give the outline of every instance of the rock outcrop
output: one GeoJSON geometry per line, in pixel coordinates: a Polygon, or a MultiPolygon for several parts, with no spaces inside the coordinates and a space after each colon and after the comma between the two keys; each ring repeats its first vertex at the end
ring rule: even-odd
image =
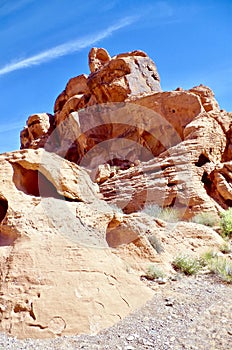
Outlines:
{"type": "Polygon", "coordinates": [[[80,333],[94,333],[118,321],[132,310],[143,304],[152,294],[150,290],[144,286],[135,274],[128,274],[122,260],[112,253],[106,240],[107,227],[114,217],[114,212],[104,201],[100,200],[96,188],[85,171],[77,166],[55,155],[42,150],[27,150],[4,155],[0,158],[1,168],[0,207],[0,265],[1,273],[0,290],[1,330],[21,338],[30,337],[48,337],[80,333]],[[138,293],[138,289],[143,295],[143,300],[138,293]]]}
{"type": "Polygon", "coordinates": [[[110,326],[147,301],[154,293],[139,278],[152,262],[161,266],[170,273],[174,272],[171,264],[176,253],[199,253],[211,247],[217,248],[224,240],[212,229],[187,221],[198,212],[206,211],[215,216],[232,205],[232,123],[231,114],[220,109],[212,91],[203,85],[187,90],[179,88],[174,91],[162,92],[158,73],[154,63],[143,51],[135,51],[111,57],[106,50],[94,48],[89,53],[90,74],[77,76],[69,80],[64,90],[55,101],[54,114],[40,113],[30,116],[21,134],[21,150],[0,155],[0,330],[19,337],[51,337],[84,333],[93,333],[110,326]],[[157,214],[147,215],[145,209],[150,207],[154,211],[156,207],[171,208],[179,214],[179,222],[169,223],[161,220],[157,214]]]}
{"type": "Polygon", "coordinates": [[[24,150],[1,155],[0,160],[1,169],[0,176],[0,305],[1,319],[0,330],[21,338],[42,338],[85,333],[95,333],[117,322],[134,309],[139,307],[152,297],[152,291],[142,283],[139,277],[152,262],[161,264],[170,272],[173,254],[182,249],[189,252],[202,250],[203,246],[218,246],[223,240],[211,229],[206,229],[197,224],[180,223],[171,227],[165,223],[142,213],[125,215],[110,207],[99,196],[98,186],[92,182],[84,169],[54,154],[40,150],[24,150]],[[155,250],[148,239],[153,234],[162,246],[163,254],[155,250]],[[186,240],[187,231],[191,239],[186,240]]]}
{"type": "Polygon", "coordinates": [[[224,169],[224,162],[231,162],[231,115],[221,111],[212,91],[208,87],[201,85],[186,91],[180,88],[169,92],[162,92],[159,84],[160,79],[155,65],[143,51],[136,51],[111,58],[106,50],[94,48],[89,53],[90,76],[83,75],[70,79],[65,89],[56,99],[53,118],[49,116],[50,126],[47,114],[37,115],[34,126],[33,121],[35,116],[29,117],[27,124],[21,135],[21,148],[35,148],[42,147],[91,170],[93,180],[99,183],[101,192],[107,201],[119,204],[126,213],[140,210],[144,205],[153,203],[165,206],[187,206],[185,218],[191,217],[194,213],[206,210],[217,212],[230,205],[231,173],[224,175],[218,169],[224,169]],[[119,187],[119,182],[123,183],[123,190],[115,190],[115,183],[119,187]],[[128,170],[119,175],[115,169],[128,170]],[[149,184],[144,190],[144,177],[149,184]],[[104,168],[104,175],[100,174],[104,168]]]}

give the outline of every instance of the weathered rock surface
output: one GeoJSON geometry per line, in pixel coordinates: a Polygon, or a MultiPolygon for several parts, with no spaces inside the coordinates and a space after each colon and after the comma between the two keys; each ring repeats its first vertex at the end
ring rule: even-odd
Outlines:
{"type": "Polygon", "coordinates": [[[222,239],[212,230],[207,230],[198,225],[184,223],[172,228],[165,223],[141,213],[128,215],[117,212],[100,199],[97,185],[92,183],[86,171],[78,166],[58,156],[40,149],[38,150],[24,150],[1,155],[0,190],[0,301],[1,319],[0,330],[21,338],[39,338],[86,333],[92,334],[117,322],[134,309],[145,303],[152,295],[152,291],[142,283],[139,277],[147,268],[152,261],[161,264],[170,272],[171,264],[176,248],[172,251],[170,243],[177,242],[178,235],[178,249],[184,248],[186,252],[196,248],[216,246],[222,243],[222,239]],[[156,251],[147,238],[151,235],[156,235],[163,247],[161,253],[156,251]],[[187,231],[191,237],[191,241],[184,238],[187,231]]]}
{"type": "Polygon", "coordinates": [[[201,84],[198,86],[194,87],[191,89],[189,91],[199,96],[201,100],[201,102],[206,112],[213,111],[219,112],[220,110],[218,103],[215,98],[213,91],[209,88],[201,84]]]}
{"type": "MultiPolygon", "coordinates": [[[[54,109],[55,114],[54,118],[50,120],[50,130],[52,130],[61,123],[73,112],[96,104],[108,102],[121,102],[130,97],[149,94],[155,91],[161,91],[160,84],[160,79],[154,62],[142,51],[136,51],[124,54],[121,54],[111,58],[106,50],[94,48],[89,52],[89,65],[91,73],[89,76],[83,74],[69,80],[64,91],[58,96],[55,102],[54,109]]],[[[43,127],[43,120],[37,120],[37,123],[41,124],[41,134],[31,137],[30,124],[31,116],[28,120],[28,126],[21,132],[21,148],[30,148],[43,147],[44,143],[38,140],[47,138],[48,132],[43,127]]],[[[59,130],[59,138],[61,141],[64,137],[63,133],[59,130]]],[[[53,141],[53,152],[56,148],[55,138],[53,141]]],[[[52,150],[47,143],[44,148],[52,150]]]]}
{"type": "Polygon", "coordinates": [[[159,85],[160,79],[155,64],[143,51],[135,51],[130,53],[118,55],[107,61],[103,64],[89,76],[88,83],[89,88],[96,98],[98,103],[115,102],[121,102],[126,100],[124,99],[134,96],[138,96],[142,94],[147,94],[156,91],[161,91],[160,84],[159,85]]]}
{"type": "MultiPolygon", "coordinates": [[[[179,209],[185,209],[183,218],[188,218],[203,210],[217,213],[216,212],[220,211],[220,205],[224,208],[230,207],[231,177],[231,171],[228,163],[221,163],[222,159],[227,143],[226,132],[214,115],[203,112],[191,121],[182,131],[184,140],[170,148],[156,157],[148,161],[124,171],[120,171],[115,175],[110,177],[104,182],[100,183],[100,189],[105,199],[121,207],[125,212],[130,213],[141,209],[143,206],[154,203],[160,206],[169,207],[175,207],[179,209]],[[218,187],[220,195],[216,195],[218,187]]],[[[179,132],[181,135],[181,126],[179,123],[179,132]]]]}
{"type": "Polygon", "coordinates": [[[1,293],[0,297],[1,317],[0,330],[19,337],[48,337],[62,334],[93,333],[118,321],[132,310],[143,304],[153,293],[143,285],[135,274],[128,274],[122,260],[111,253],[106,240],[107,227],[114,215],[113,210],[99,198],[95,187],[85,171],[74,164],[44,151],[29,150],[1,155],[0,218],[0,245],[1,293]],[[41,171],[43,178],[35,179],[31,173],[41,171]],[[77,182],[81,183],[87,188],[79,187],[77,182]],[[143,300],[138,293],[138,289],[143,295],[143,300]],[[64,199],[72,199],[71,202],[64,199]]]}
{"type": "Polygon", "coordinates": [[[27,126],[22,130],[20,134],[21,144],[21,148],[31,148],[36,149],[40,147],[44,147],[46,143],[49,136],[53,130],[54,128],[54,119],[52,115],[47,113],[38,113],[40,114],[35,114],[30,116],[27,121],[27,126]]]}
{"type": "Polygon", "coordinates": [[[95,72],[100,69],[111,60],[111,58],[109,54],[105,49],[101,48],[92,48],[89,53],[88,60],[90,71],[91,73],[95,72]]]}
{"type": "Polygon", "coordinates": [[[55,100],[54,115],[43,113],[31,115],[21,134],[21,151],[0,155],[0,330],[19,337],[50,337],[83,333],[96,333],[101,329],[110,326],[144,303],[152,296],[152,292],[139,278],[151,263],[157,263],[170,273],[173,259],[180,252],[196,254],[211,247],[216,247],[223,243],[222,239],[213,229],[183,221],[202,211],[217,215],[232,204],[232,125],[231,114],[220,109],[212,91],[202,84],[187,91],[179,88],[174,91],[161,92],[159,74],[154,63],[143,51],[135,51],[111,57],[105,49],[93,48],[89,54],[90,75],[80,75],[69,80],[64,90],[55,100]],[[168,224],[155,215],[151,217],[141,210],[148,206],[173,208],[179,215],[179,223],[168,224]]]}
{"type": "Polygon", "coordinates": [[[212,91],[203,84],[186,91],[180,88],[169,92],[161,92],[159,84],[160,79],[155,65],[143,51],[136,51],[111,57],[105,49],[92,48],[89,55],[90,76],[83,75],[70,79],[65,89],[55,102],[55,115],[45,122],[45,116],[36,119],[36,132],[31,126],[31,120],[34,116],[29,118],[27,127],[21,134],[21,148],[37,148],[43,146],[46,150],[55,152],[66,159],[92,170],[91,178],[100,184],[101,192],[107,201],[117,203],[128,202],[123,208],[127,213],[140,209],[144,202],[168,206],[173,206],[178,196],[178,205],[189,204],[185,217],[190,217],[196,212],[203,210],[218,212],[220,207],[227,208],[230,202],[230,177],[219,174],[217,169],[223,168],[223,163],[231,160],[231,117],[226,111],[221,111],[212,91]],[[113,189],[123,182],[123,191],[113,189]],[[143,176],[149,183],[148,188],[144,188],[143,176]],[[119,175],[117,169],[125,170],[131,168],[124,173],[119,175]],[[149,192],[149,199],[145,200],[144,194],[149,192]],[[161,171],[151,171],[152,167],[161,171]],[[136,166],[140,162],[143,168],[136,166]]]}

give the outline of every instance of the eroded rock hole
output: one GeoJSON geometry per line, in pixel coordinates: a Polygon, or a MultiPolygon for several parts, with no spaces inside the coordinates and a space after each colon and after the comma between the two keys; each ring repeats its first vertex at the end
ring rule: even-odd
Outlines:
{"type": "Polygon", "coordinates": [[[229,208],[232,207],[232,200],[228,199],[224,201],[226,202],[225,203],[229,208]]]}
{"type": "Polygon", "coordinates": [[[8,202],[6,198],[4,196],[0,195],[0,224],[3,221],[6,215],[8,208],[8,202]]]}
{"type": "Polygon", "coordinates": [[[206,164],[207,163],[211,162],[210,161],[204,154],[201,154],[198,159],[198,161],[194,164],[198,167],[200,167],[206,164]]]}
{"type": "Polygon", "coordinates": [[[209,177],[207,173],[205,172],[204,172],[201,180],[204,184],[205,189],[208,195],[209,194],[211,193],[212,182],[209,177]]]}
{"type": "Polygon", "coordinates": [[[23,168],[23,167],[18,164],[13,164],[14,173],[13,177],[13,181],[18,190],[22,191],[26,194],[38,197],[47,197],[62,198],[62,196],[58,194],[58,193],[54,185],[41,173],[37,170],[32,170],[23,168]]]}
{"type": "Polygon", "coordinates": [[[129,168],[130,168],[130,166],[134,163],[129,160],[125,159],[113,158],[106,162],[111,166],[115,166],[118,167],[123,170],[125,170],[129,168]]]}

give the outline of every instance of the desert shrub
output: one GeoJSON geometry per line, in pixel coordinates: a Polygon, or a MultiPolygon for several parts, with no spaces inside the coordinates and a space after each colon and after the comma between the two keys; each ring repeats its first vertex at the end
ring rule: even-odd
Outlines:
{"type": "Polygon", "coordinates": [[[165,272],[156,266],[154,265],[150,265],[147,270],[145,277],[148,279],[152,280],[160,278],[165,278],[166,276],[165,272]]]}
{"type": "Polygon", "coordinates": [[[202,212],[197,214],[192,218],[192,222],[199,224],[200,224],[211,227],[216,226],[218,223],[218,218],[216,214],[211,212],[202,212]]]}
{"type": "Polygon", "coordinates": [[[218,276],[224,281],[230,283],[232,283],[232,261],[224,257],[220,257],[218,256],[216,257],[211,259],[208,263],[208,267],[210,271],[218,276]]]}
{"type": "Polygon", "coordinates": [[[174,268],[175,269],[180,271],[187,275],[193,275],[198,273],[202,268],[202,264],[200,259],[185,255],[178,255],[174,260],[172,264],[174,268]]]}
{"type": "Polygon", "coordinates": [[[232,248],[230,243],[225,241],[222,245],[220,245],[219,249],[222,253],[227,254],[232,252],[232,248]]]}
{"type": "Polygon", "coordinates": [[[179,219],[179,213],[177,209],[173,208],[162,208],[159,206],[155,204],[153,204],[145,206],[142,212],[145,213],[150,216],[162,219],[163,220],[169,222],[177,222],[179,219]]]}
{"type": "Polygon", "coordinates": [[[178,222],[179,220],[179,213],[177,209],[171,208],[166,208],[162,209],[160,213],[159,218],[165,221],[173,223],[174,222],[178,222]]]}
{"type": "Polygon", "coordinates": [[[232,208],[229,208],[229,209],[222,213],[221,214],[220,227],[221,225],[222,235],[225,237],[232,237],[232,208]]]}
{"type": "Polygon", "coordinates": [[[219,255],[221,254],[213,250],[210,250],[206,252],[201,256],[201,263],[208,268],[210,272],[216,275],[222,279],[222,280],[227,282],[232,283],[232,261],[222,256],[219,255]]]}
{"type": "Polygon", "coordinates": [[[150,235],[152,236],[148,236],[148,239],[153,248],[155,249],[158,254],[159,254],[164,251],[164,250],[160,241],[156,236],[157,235],[150,235]]]}
{"type": "Polygon", "coordinates": [[[159,216],[162,209],[161,207],[155,204],[152,204],[145,206],[142,211],[144,213],[152,217],[157,217],[159,216]]]}
{"type": "Polygon", "coordinates": [[[218,253],[214,250],[209,250],[205,252],[201,255],[201,264],[205,266],[207,266],[210,261],[214,258],[218,256],[217,255],[218,253]]]}

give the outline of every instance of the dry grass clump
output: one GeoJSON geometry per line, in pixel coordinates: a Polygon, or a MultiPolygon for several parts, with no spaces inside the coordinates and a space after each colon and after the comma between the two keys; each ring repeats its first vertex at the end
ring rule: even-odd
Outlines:
{"type": "Polygon", "coordinates": [[[155,204],[152,204],[145,206],[142,212],[145,213],[150,216],[161,219],[167,222],[173,223],[174,222],[178,222],[180,218],[180,214],[178,210],[174,208],[168,208],[170,207],[163,208],[155,204]]]}
{"type": "Polygon", "coordinates": [[[182,272],[187,275],[194,275],[198,273],[202,268],[201,260],[197,258],[191,257],[193,256],[183,255],[178,255],[174,260],[172,264],[175,270],[182,272]]]}
{"type": "Polygon", "coordinates": [[[150,265],[147,270],[145,277],[148,279],[153,280],[158,279],[162,279],[166,278],[166,275],[164,271],[158,267],[154,265],[150,265]]]}
{"type": "Polygon", "coordinates": [[[202,212],[197,214],[192,218],[192,222],[199,224],[201,224],[207,226],[212,227],[217,225],[219,221],[218,217],[215,213],[209,212],[202,212]]]}

